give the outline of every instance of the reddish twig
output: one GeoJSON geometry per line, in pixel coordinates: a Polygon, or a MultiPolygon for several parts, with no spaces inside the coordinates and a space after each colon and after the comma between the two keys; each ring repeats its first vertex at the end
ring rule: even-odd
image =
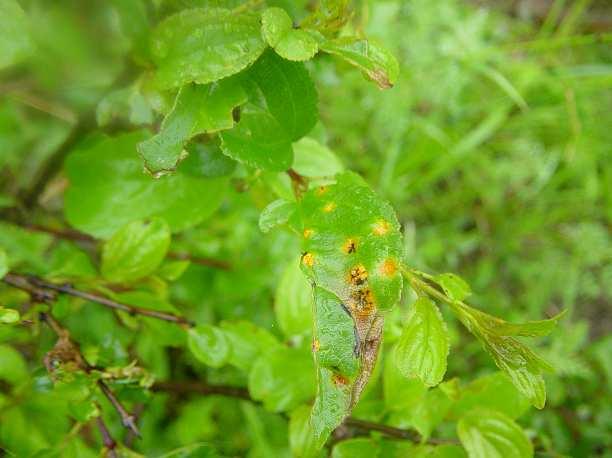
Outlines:
{"type": "Polygon", "coordinates": [[[107,456],[110,458],[118,458],[118,456],[115,449],[117,445],[106,425],[102,417],[98,416],[96,419],[96,423],[101,435],[103,444],[107,452],[107,456]]]}
{"type": "Polygon", "coordinates": [[[55,293],[59,292],[84,299],[114,309],[123,311],[132,315],[140,315],[175,323],[189,328],[195,324],[186,318],[170,313],[147,309],[118,302],[107,298],[100,295],[79,290],[67,284],[56,284],[35,276],[29,275],[23,275],[12,272],[5,275],[3,281],[10,285],[23,290],[31,294],[33,298],[40,302],[53,302],[55,299],[55,293]]]}

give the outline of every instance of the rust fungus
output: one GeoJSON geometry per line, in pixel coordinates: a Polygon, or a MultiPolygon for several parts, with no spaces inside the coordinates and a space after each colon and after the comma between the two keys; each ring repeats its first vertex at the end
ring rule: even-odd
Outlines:
{"type": "Polygon", "coordinates": [[[390,228],[390,226],[388,222],[384,220],[380,220],[376,222],[375,222],[373,226],[373,233],[376,235],[384,235],[388,233],[390,228]]]}
{"type": "Polygon", "coordinates": [[[341,385],[347,385],[349,382],[348,378],[341,374],[335,373],[332,376],[332,381],[336,386],[341,385]]]}
{"type": "Polygon", "coordinates": [[[314,257],[312,253],[307,252],[302,255],[302,262],[305,266],[310,267],[312,267],[314,264],[314,257]]]}
{"type": "Polygon", "coordinates": [[[367,271],[363,265],[359,264],[351,269],[349,273],[349,283],[353,285],[361,285],[367,281],[368,275],[367,271]]]}
{"type": "Polygon", "coordinates": [[[398,269],[396,261],[393,259],[387,259],[380,265],[379,269],[380,273],[384,276],[392,276],[396,273],[398,269]]]}
{"type": "Polygon", "coordinates": [[[323,211],[327,213],[331,212],[336,208],[336,204],[333,202],[329,202],[323,207],[323,211]]]}
{"type": "Polygon", "coordinates": [[[363,288],[356,291],[351,294],[352,301],[351,304],[351,308],[356,316],[362,318],[368,317],[374,313],[376,309],[375,302],[371,290],[368,288],[363,288]]]}
{"type": "Polygon", "coordinates": [[[306,239],[310,238],[313,234],[315,232],[311,229],[304,229],[303,233],[303,237],[306,239]]]}
{"type": "Polygon", "coordinates": [[[314,339],[312,343],[312,351],[314,352],[318,352],[320,348],[320,343],[318,339],[314,339]]]}
{"type": "Polygon", "coordinates": [[[357,249],[357,243],[355,239],[349,237],[343,245],[342,249],[344,253],[349,254],[355,253],[357,249]]]}
{"type": "Polygon", "coordinates": [[[327,192],[327,187],[325,186],[319,186],[316,192],[318,196],[322,195],[327,192]]]}

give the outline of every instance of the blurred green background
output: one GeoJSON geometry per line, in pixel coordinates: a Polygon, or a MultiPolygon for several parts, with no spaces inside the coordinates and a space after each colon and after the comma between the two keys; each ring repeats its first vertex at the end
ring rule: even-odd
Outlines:
{"type": "MultiPolygon", "coordinates": [[[[475,306],[512,321],[537,319],[569,309],[557,332],[539,342],[539,352],[558,369],[547,377],[548,403],[544,411],[531,410],[520,420],[544,456],[612,456],[612,323],[612,4],[605,0],[537,0],[477,1],[437,0],[371,1],[355,2],[353,28],[376,38],[395,53],[401,65],[400,79],[392,90],[381,91],[352,69],[324,56],[308,64],[319,91],[321,121],[311,136],[328,145],[348,168],[357,171],[394,206],[405,233],[407,259],[413,267],[432,272],[457,272],[472,285],[475,306]]],[[[129,91],[104,101],[116,110],[100,109],[100,101],[113,89],[128,87],[135,63],[126,58],[146,26],[135,21],[121,22],[137,2],[22,0],[31,25],[31,37],[16,36],[14,52],[25,56],[20,65],[0,71],[0,242],[13,248],[39,272],[61,271],[71,259],[71,269],[87,269],[70,241],[57,242],[47,234],[19,232],[15,224],[67,228],[62,213],[62,196],[67,184],[56,149],[69,138],[94,130],[102,114],[138,125],[152,125],[153,117],[129,91]]],[[[208,222],[173,239],[173,250],[236,261],[236,270],[228,273],[193,264],[168,290],[169,301],[201,320],[247,319],[276,333],[273,300],[281,274],[299,251],[297,241],[285,231],[262,235],[257,228],[259,213],[271,199],[270,186],[282,186],[274,176],[254,177],[239,169],[239,185],[250,184],[248,194],[231,187],[219,212],[208,222]]],[[[286,452],[286,420],[237,400],[202,397],[179,403],[161,395],[149,401],[141,419],[144,439],[134,446],[142,451],[156,453],[199,440],[218,442],[229,455],[280,456],[286,452]]],[[[148,369],[159,379],[207,375],[209,381],[244,381],[231,369],[212,371],[193,364],[192,358],[172,352],[180,338],[156,330],[136,336],[114,324],[110,311],[83,308],[64,319],[81,343],[101,349],[101,360],[117,365],[129,362],[128,345],[148,369]]],[[[23,445],[24,456],[54,442],[69,427],[60,407],[36,397],[24,412],[2,417],[12,402],[0,396],[0,443],[11,449],[23,445]]],[[[451,323],[452,345],[448,376],[468,381],[494,370],[493,364],[467,332],[451,323]]],[[[53,336],[44,333],[42,347],[32,346],[26,329],[0,327],[0,342],[14,342],[31,361],[40,361],[53,336]]],[[[153,1],[166,10],[215,3],[203,0],[153,1]]],[[[299,19],[306,1],[281,3],[299,19]]],[[[3,290],[4,303],[18,300],[3,290]]],[[[84,448],[75,451],[73,456],[88,456],[84,448]]],[[[109,132],[124,127],[108,122],[109,132]]],[[[37,367],[34,374],[41,377],[45,368],[37,367]]]]}

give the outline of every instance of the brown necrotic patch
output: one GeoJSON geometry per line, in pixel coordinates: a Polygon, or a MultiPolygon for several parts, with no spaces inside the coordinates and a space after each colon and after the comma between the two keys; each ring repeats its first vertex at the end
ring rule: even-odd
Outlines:
{"type": "Polygon", "coordinates": [[[320,348],[320,343],[318,339],[314,339],[312,343],[312,351],[314,352],[318,352],[320,348]]]}
{"type": "Polygon", "coordinates": [[[363,284],[367,281],[368,277],[368,272],[362,264],[359,264],[351,269],[349,273],[349,282],[351,285],[358,286],[363,284]]]}
{"type": "Polygon", "coordinates": [[[318,187],[316,192],[319,196],[324,194],[326,193],[328,188],[325,186],[322,186],[318,187]]]}
{"type": "Polygon", "coordinates": [[[351,254],[356,252],[357,250],[357,243],[356,239],[352,238],[348,238],[345,242],[342,247],[343,252],[347,254],[351,254]]]}
{"type": "Polygon", "coordinates": [[[359,318],[363,318],[371,316],[376,310],[376,307],[373,295],[369,288],[362,288],[351,293],[351,300],[350,307],[355,316],[359,318]]]}
{"type": "Polygon", "coordinates": [[[332,382],[337,386],[341,385],[343,386],[348,384],[349,383],[349,379],[343,375],[338,373],[334,373],[332,376],[332,382]]]}

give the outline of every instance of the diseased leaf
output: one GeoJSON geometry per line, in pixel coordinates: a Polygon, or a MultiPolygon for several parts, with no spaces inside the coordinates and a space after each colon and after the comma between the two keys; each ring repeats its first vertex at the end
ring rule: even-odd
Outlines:
{"type": "Polygon", "coordinates": [[[396,346],[394,354],[395,362],[401,372],[408,378],[416,377],[423,381],[427,386],[434,386],[441,382],[446,371],[449,348],[449,337],[445,323],[436,304],[430,298],[422,297],[414,301],[402,335],[396,346]]]}
{"type": "Polygon", "coordinates": [[[375,42],[369,40],[351,37],[343,37],[325,41],[320,44],[320,49],[325,52],[338,56],[362,71],[365,77],[374,82],[382,89],[387,89],[392,87],[396,81],[399,74],[399,65],[395,57],[387,50],[375,42]]]}
{"type": "Polygon", "coordinates": [[[142,163],[136,152],[136,145],[147,137],[147,133],[140,131],[113,137],[98,137],[83,144],[70,154],[65,164],[65,168],[70,185],[65,195],[64,210],[67,220],[76,228],[96,237],[108,237],[128,222],[155,216],[162,217],[168,224],[172,232],[177,232],[193,226],[212,214],[221,203],[227,184],[225,179],[201,179],[182,173],[180,167],[175,174],[155,180],[143,172],[142,163]]]}
{"type": "Polygon", "coordinates": [[[313,297],[312,287],[301,271],[297,258],[294,262],[289,262],[279,281],[275,295],[275,310],[276,318],[281,328],[286,336],[312,333],[313,306],[313,297]]]}
{"type": "Polygon", "coordinates": [[[28,19],[22,8],[16,0],[3,0],[0,4],[0,69],[13,65],[18,63],[31,54],[34,48],[30,34],[28,19]]]}
{"type": "Polygon", "coordinates": [[[223,331],[216,327],[206,324],[202,324],[188,330],[188,346],[193,355],[202,363],[212,367],[220,367],[227,363],[231,353],[231,346],[223,331]]]}
{"type": "Polygon", "coordinates": [[[104,277],[111,282],[128,282],[137,280],[154,272],[161,263],[167,252],[170,242],[170,231],[166,222],[159,218],[154,218],[149,221],[135,221],[126,225],[115,233],[103,246],[101,270],[104,277]]]}
{"type": "Polygon", "coordinates": [[[461,418],[457,426],[457,431],[462,444],[467,451],[470,458],[529,458],[533,456],[533,446],[521,428],[513,421],[502,413],[484,409],[474,409],[461,418]]]}
{"type": "Polygon", "coordinates": [[[340,172],[344,171],[344,167],[337,155],[324,145],[309,137],[304,137],[293,144],[294,156],[293,169],[301,175],[308,177],[320,177],[333,176],[340,172]]]}
{"type": "Polygon", "coordinates": [[[290,410],[302,403],[308,401],[315,396],[315,382],[314,367],[311,355],[303,350],[280,347],[258,358],[249,373],[249,392],[253,399],[263,401],[264,406],[271,411],[278,412],[290,410]]]}
{"type": "Polygon", "coordinates": [[[175,170],[178,163],[183,156],[187,154],[184,150],[185,143],[193,136],[205,133],[210,133],[233,127],[234,123],[232,112],[234,108],[246,101],[246,94],[236,78],[231,78],[205,85],[189,84],[182,87],[177,94],[174,106],[162,123],[159,133],[139,144],[138,149],[145,162],[145,166],[150,173],[154,175],[175,170]]]}
{"type": "Polygon", "coordinates": [[[273,7],[265,10],[262,14],[262,35],[268,44],[283,58],[294,61],[303,61],[312,58],[318,51],[318,42],[309,32],[304,30],[294,29],[292,21],[286,11],[281,8],[273,7]]]}
{"type": "Polygon", "coordinates": [[[451,273],[446,273],[435,276],[433,280],[438,283],[448,297],[454,300],[462,301],[471,294],[470,286],[460,277],[451,273]]]}
{"type": "Polygon", "coordinates": [[[296,210],[296,206],[294,202],[289,202],[282,199],[271,202],[268,206],[266,206],[260,215],[259,222],[259,226],[262,232],[266,233],[278,226],[285,224],[296,210]]]}
{"type": "Polygon", "coordinates": [[[237,73],[255,61],[264,50],[266,45],[261,37],[259,15],[246,11],[238,14],[229,10],[216,8],[196,8],[184,10],[167,18],[158,26],[153,35],[152,56],[157,68],[155,79],[159,86],[163,88],[179,87],[190,82],[204,84],[213,82],[237,73]]]}

